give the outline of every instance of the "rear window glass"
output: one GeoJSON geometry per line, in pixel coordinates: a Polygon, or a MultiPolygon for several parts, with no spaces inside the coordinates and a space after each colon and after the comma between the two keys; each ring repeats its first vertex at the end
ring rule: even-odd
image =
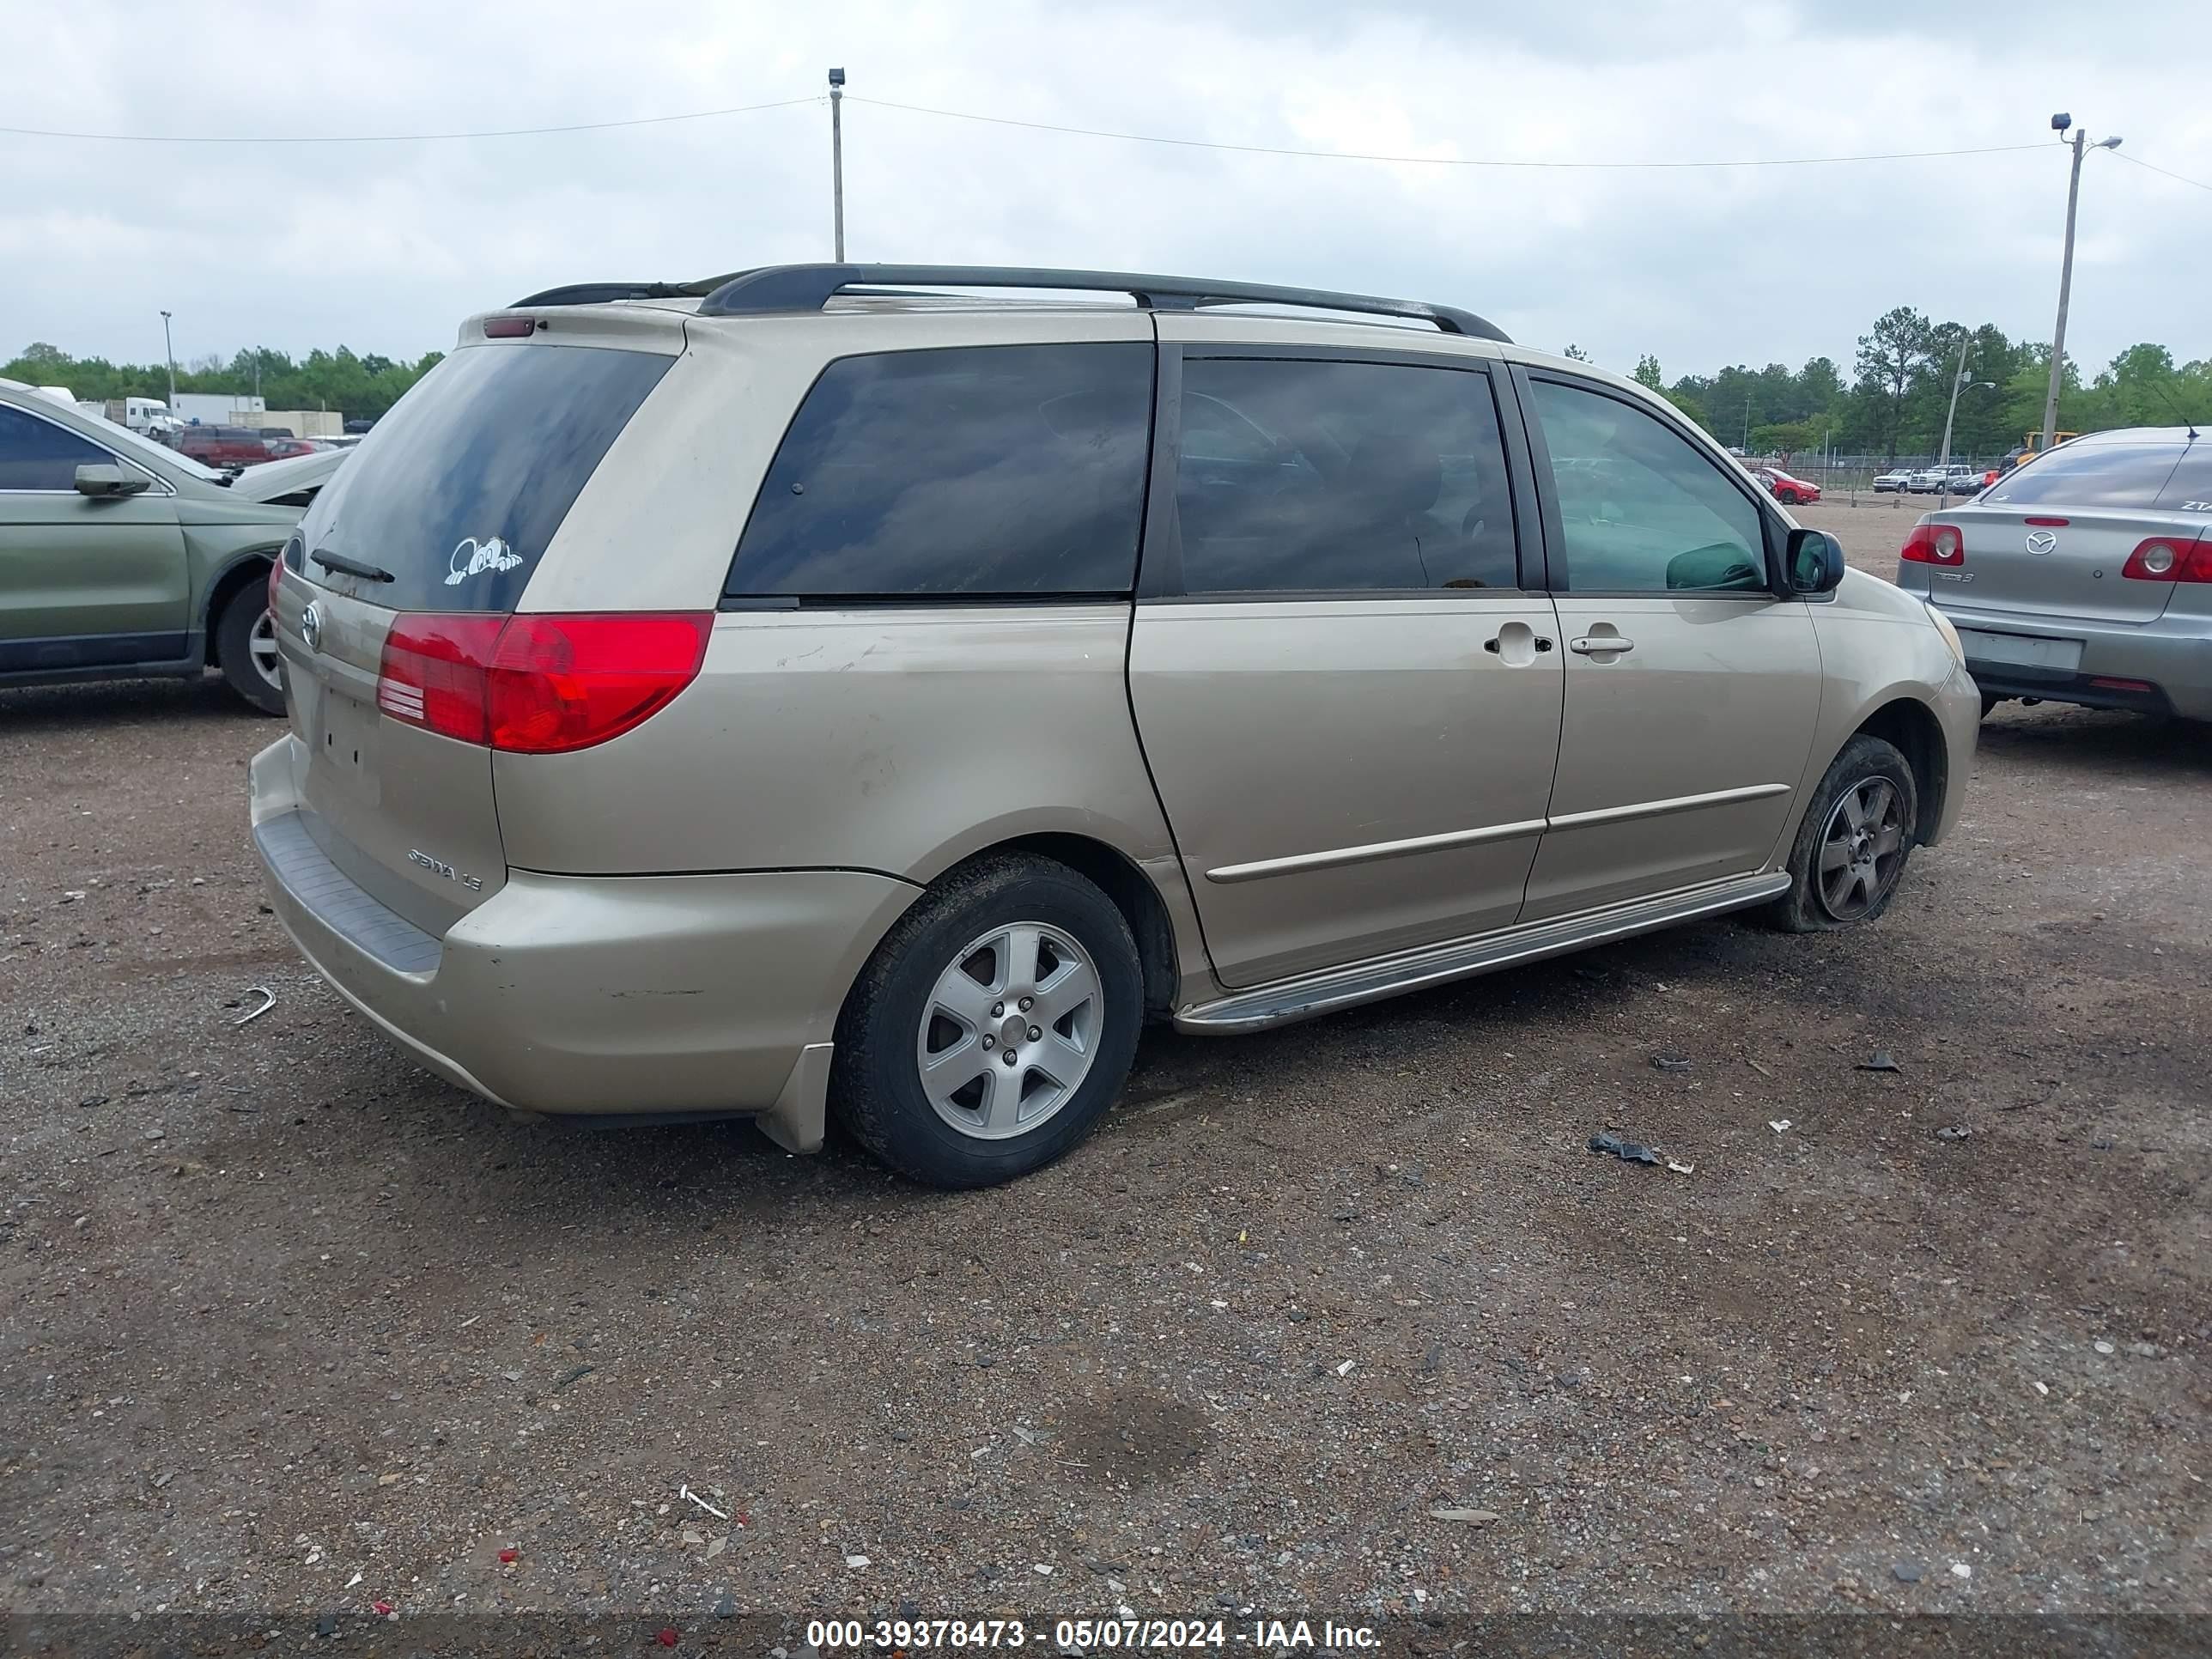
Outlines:
{"type": "Polygon", "coordinates": [[[449,355],[382,419],[316,502],[303,529],[308,550],[331,552],[392,573],[393,581],[382,584],[313,568],[312,574],[374,603],[399,610],[488,611],[514,610],[543,553],[611,444],[674,360],[671,356],[621,349],[532,344],[469,348],[449,355]]]}
{"type": "Polygon", "coordinates": [[[2108,444],[2065,445],[2021,465],[1998,483],[1984,499],[1992,505],[2059,504],[2075,506],[2149,508],[2157,505],[2184,453],[2181,445],[2108,444]]]}
{"type": "Polygon", "coordinates": [[[901,597],[1126,592],[1133,588],[1149,442],[1153,349],[1139,342],[935,349],[854,356],[830,365],[802,404],[770,467],[734,558],[727,590],[732,596],[901,597]]]}

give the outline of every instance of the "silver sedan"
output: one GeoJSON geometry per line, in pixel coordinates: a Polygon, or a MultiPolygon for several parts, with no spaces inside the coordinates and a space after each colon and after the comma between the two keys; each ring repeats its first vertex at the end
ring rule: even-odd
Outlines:
{"type": "Polygon", "coordinates": [[[1974,501],[1923,516],[1902,550],[1898,585],[1936,605],[1957,628],[1986,711],[2000,700],[2054,701],[2212,720],[2212,441],[2192,428],[2130,428],[2085,435],[2014,470],[1974,501]]]}

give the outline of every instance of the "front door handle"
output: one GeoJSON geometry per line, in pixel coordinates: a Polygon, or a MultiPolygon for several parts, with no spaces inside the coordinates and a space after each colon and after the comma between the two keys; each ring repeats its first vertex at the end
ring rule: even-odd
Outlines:
{"type": "Polygon", "coordinates": [[[1483,641],[1483,649],[1489,653],[1499,657],[1510,666],[1524,666],[1533,660],[1534,655],[1550,652],[1555,647],[1552,638],[1537,635],[1528,624],[1517,619],[1504,623],[1498,635],[1483,641]]]}
{"type": "Polygon", "coordinates": [[[1614,633],[1599,635],[1578,637],[1570,641],[1570,649],[1577,653],[1588,656],[1603,656],[1624,653],[1635,648],[1632,641],[1614,633]]]}

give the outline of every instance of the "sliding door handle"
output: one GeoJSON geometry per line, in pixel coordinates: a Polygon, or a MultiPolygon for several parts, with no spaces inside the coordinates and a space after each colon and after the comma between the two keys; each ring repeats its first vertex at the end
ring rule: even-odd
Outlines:
{"type": "Polygon", "coordinates": [[[1577,653],[1588,656],[1603,656],[1624,653],[1634,649],[1634,641],[1625,637],[1610,634],[1599,635],[1578,637],[1570,641],[1570,649],[1577,653]]]}

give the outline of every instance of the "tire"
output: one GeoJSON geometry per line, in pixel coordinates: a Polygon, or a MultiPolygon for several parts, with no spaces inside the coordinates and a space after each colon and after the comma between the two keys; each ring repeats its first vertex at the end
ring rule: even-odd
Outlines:
{"type": "Polygon", "coordinates": [[[1779,493],[1778,499],[1784,505],[1795,506],[1799,504],[1800,498],[1796,491],[1791,490],[1785,490],[1779,493]]]}
{"type": "Polygon", "coordinates": [[[932,1188],[970,1188],[1005,1182],[1054,1162],[1082,1140],[1120,1092],[1133,1060],[1144,1013],[1141,969],[1135,942],[1121,911],[1095,885],[1063,865],[1031,854],[990,855],[946,876],[897,921],[872,956],[840,1012],[830,1082],[830,1109],[864,1146],[899,1175],[932,1188]],[[926,1085],[922,1063],[931,1056],[948,1067],[926,1085]],[[1021,1058],[1009,1068],[998,1063],[1012,1043],[1021,1058]],[[1046,1005],[1042,1012],[1020,1006],[1025,992],[1046,1005]]]}
{"type": "Polygon", "coordinates": [[[240,588],[226,602],[216,625],[215,659],[216,665],[228,686],[253,708],[266,714],[282,715],[285,709],[281,665],[274,659],[274,641],[267,628],[266,582],[253,581],[240,588]]]}
{"type": "Polygon", "coordinates": [[[1981,718],[1985,720],[2002,699],[1994,694],[1984,692],[1980,694],[1980,709],[1981,718]]]}
{"type": "Polygon", "coordinates": [[[1767,913],[1773,924],[1792,933],[1825,931],[1875,921],[1883,914],[1897,890],[1914,844],[1919,807],[1915,776],[1902,753],[1881,738],[1862,733],[1848,742],[1824,775],[1799,826],[1787,866],[1793,886],[1767,913]],[[1838,867],[1827,855],[1832,842],[1842,848],[1847,862],[1838,867]],[[1856,801],[1858,825],[1844,804],[1847,797],[1856,801]],[[1883,843],[1891,830],[1896,837],[1885,852],[1883,843]]]}

